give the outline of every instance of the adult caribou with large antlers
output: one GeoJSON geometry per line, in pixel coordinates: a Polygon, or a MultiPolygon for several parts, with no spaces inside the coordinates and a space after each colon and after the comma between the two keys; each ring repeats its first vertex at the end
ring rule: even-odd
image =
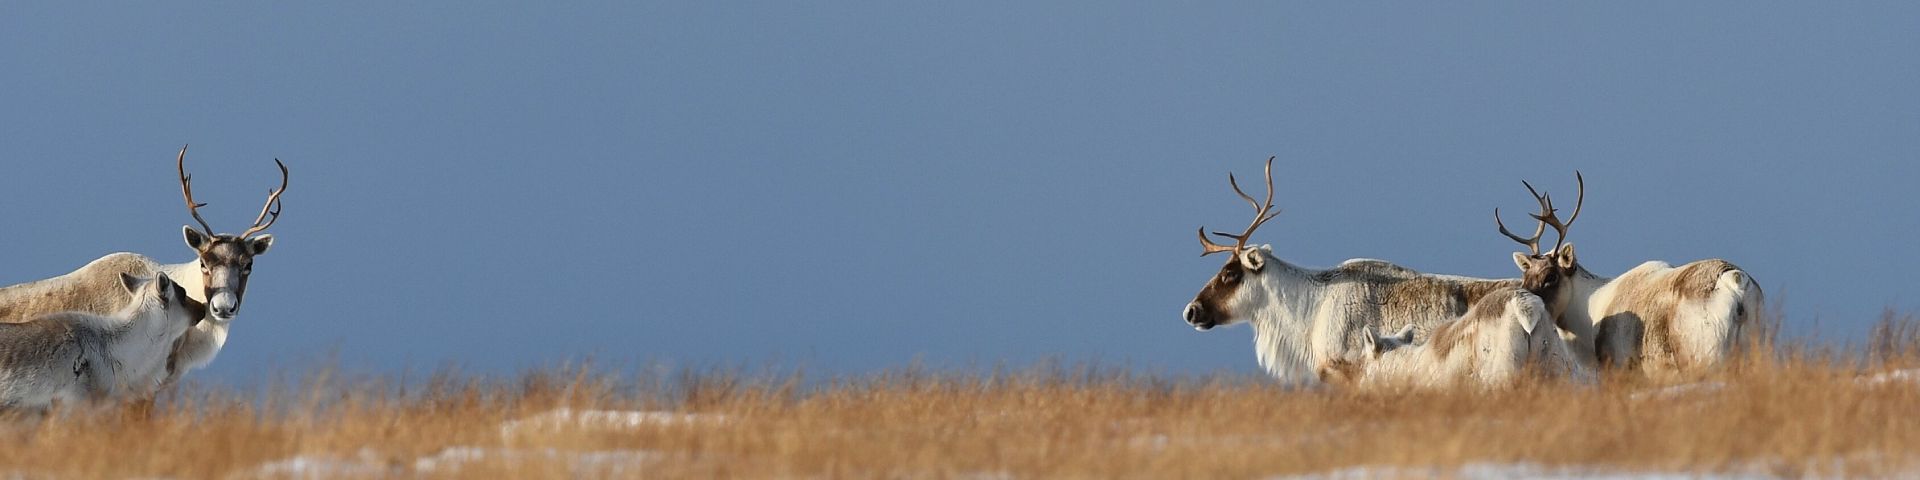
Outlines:
{"type": "Polygon", "coordinates": [[[1278,215],[1273,209],[1272,157],[1266,163],[1267,200],[1259,202],[1238,187],[1236,178],[1229,176],[1234,192],[1256,208],[1253,222],[1239,234],[1213,233],[1236,241],[1230,246],[1209,241],[1204,227],[1199,231],[1204,255],[1229,252],[1232,257],[1185,308],[1182,317],[1199,331],[1244,322],[1253,324],[1257,360],[1268,372],[1284,380],[1311,381],[1324,366],[1373,341],[1368,332],[1393,331],[1412,325],[1415,343],[1426,342],[1437,327],[1460,318],[1485,297],[1505,299],[1497,310],[1533,316],[1530,323],[1542,326],[1549,321],[1543,308],[1527,308],[1542,301],[1519,288],[1521,282],[1426,274],[1380,260],[1353,259],[1327,270],[1298,267],[1276,257],[1270,245],[1251,246],[1248,242],[1254,231],[1278,215]]]}
{"type": "Polygon", "coordinates": [[[1513,253],[1514,264],[1523,272],[1522,286],[1545,300],[1556,324],[1565,332],[1576,355],[1590,365],[1633,370],[1653,378],[1670,378],[1717,366],[1734,351],[1743,328],[1756,322],[1764,303],[1762,292],[1751,276],[1729,262],[1718,259],[1701,260],[1675,267],[1661,261],[1648,261],[1613,279],[1595,275],[1580,265],[1566,236],[1584,204],[1584,177],[1577,172],[1578,195],[1573,213],[1565,222],[1559,219],[1551,197],[1523,182],[1541,210],[1531,216],[1538,224],[1532,237],[1520,237],[1507,230],[1495,209],[1496,224],[1502,233],[1531,251],[1513,253]],[[1542,253],[1539,245],[1546,227],[1552,227],[1557,235],[1555,246],[1542,253]]]}
{"type": "Polygon", "coordinates": [[[176,160],[182,192],[189,211],[201,228],[183,226],[184,242],[196,252],[193,261],[166,265],[144,255],[123,252],[106,255],[66,275],[0,288],[0,322],[17,323],[51,313],[72,311],[106,315],[126,304],[130,296],[119,280],[125,275],[148,278],[162,273],[178,282],[194,300],[207,304],[207,316],[174,344],[168,362],[168,380],[210,363],[225,343],[231,323],[239,313],[255,258],[265,253],[273,244],[274,236],[262,233],[276,222],[281,212],[281,196],[287,188],[288,172],[285,164],[275,159],[281,174],[280,187],[271,190],[255,222],[240,234],[218,234],[197,210],[207,204],[194,201],[191,177],[183,167],[187,148],[183,146],[176,160]]]}

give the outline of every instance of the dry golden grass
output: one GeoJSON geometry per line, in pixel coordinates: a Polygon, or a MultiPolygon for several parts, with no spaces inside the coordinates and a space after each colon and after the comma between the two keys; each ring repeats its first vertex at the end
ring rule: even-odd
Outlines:
{"type": "Polygon", "coordinates": [[[1499,392],[1352,392],[1290,389],[1253,377],[1151,378],[1095,368],[1037,367],[1014,373],[939,373],[909,369],[857,380],[806,383],[791,375],[754,379],[721,372],[642,381],[594,375],[583,367],[496,381],[446,374],[407,386],[374,380],[316,378],[258,395],[191,387],[167,394],[151,412],[64,413],[37,422],[16,418],[0,436],[0,473],[75,478],[445,477],[450,478],[716,477],[1083,477],[1242,478],[1315,473],[1366,465],[1369,475],[1447,473],[1467,464],[1690,473],[1721,471],[1785,475],[1887,475],[1915,471],[1920,446],[1920,372],[1908,378],[1887,373],[1920,366],[1920,332],[1912,318],[1889,317],[1878,340],[1858,356],[1800,348],[1764,347],[1721,374],[1678,388],[1613,380],[1599,386],[1531,385],[1499,392]],[[657,414],[622,426],[597,421],[592,410],[649,411],[657,414]]]}

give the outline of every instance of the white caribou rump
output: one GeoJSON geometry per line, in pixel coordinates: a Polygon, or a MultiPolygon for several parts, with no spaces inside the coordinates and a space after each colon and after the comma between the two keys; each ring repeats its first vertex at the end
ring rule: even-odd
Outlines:
{"type": "Polygon", "coordinates": [[[1648,261],[1614,279],[1597,276],[1578,264],[1572,244],[1566,242],[1567,230],[1578,217],[1584,198],[1584,180],[1577,175],[1580,191],[1573,215],[1561,222],[1550,197],[1526,185],[1540,207],[1536,231],[1531,238],[1519,237],[1500,226],[1500,231],[1532,251],[1513,253],[1513,261],[1523,273],[1522,286],[1544,299],[1575,354],[1588,365],[1631,371],[1652,379],[1671,379],[1694,375],[1718,367],[1735,352],[1747,327],[1759,321],[1765,299],[1757,283],[1739,267],[1720,259],[1702,260],[1675,267],[1663,262],[1648,261]],[[1542,253],[1539,245],[1546,226],[1555,228],[1558,236],[1555,246],[1542,253]]]}
{"type": "Polygon", "coordinates": [[[163,274],[151,277],[122,276],[120,282],[129,299],[111,315],[65,312],[38,316],[21,323],[0,324],[0,407],[40,410],[56,402],[67,404],[88,403],[149,396],[168,376],[166,365],[173,343],[206,314],[204,304],[188,297],[186,291],[163,274]]]}
{"type": "Polygon", "coordinates": [[[1370,388],[1444,388],[1468,385],[1486,388],[1510,386],[1526,377],[1591,382],[1593,373],[1575,359],[1551,322],[1540,298],[1516,288],[1484,296],[1459,320],[1440,325],[1424,343],[1413,342],[1411,325],[1390,336],[1380,336],[1370,327],[1366,327],[1361,347],[1319,367],[1320,379],[1331,384],[1370,388]]]}

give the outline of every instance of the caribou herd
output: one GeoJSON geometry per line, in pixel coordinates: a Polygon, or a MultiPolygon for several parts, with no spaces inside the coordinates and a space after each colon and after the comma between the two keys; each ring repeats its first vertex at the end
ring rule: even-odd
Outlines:
{"type": "Polygon", "coordinates": [[[1551,198],[1523,182],[1539,207],[1534,234],[1525,238],[1508,230],[1494,209],[1497,230],[1530,250],[1512,254],[1520,279],[1486,279],[1424,273],[1380,260],[1354,259],[1328,269],[1301,268],[1277,257],[1272,247],[1247,243],[1256,229],[1278,216],[1273,207],[1272,157],[1266,163],[1267,192],[1263,202],[1244,192],[1231,174],[1228,181],[1236,194],[1256,209],[1250,226],[1238,233],[1210,232],[1234,244],[1215,243],[1203,226],[1198,233],[1205,254],[1228,253],[1228,261],[1183,310],[1184,320],[1200,331],[1241,323],[1251,323],[1259,365],[1283,381],[1369,387],[1426,388],[1507,386],[1527,376],[1589,383],[1601,371],[1664,381],[1692,376],[1718,369],[1741,344],[1742,330],[1754,325],[1765,301],[1751,276],[1724,260],[1703,260],[1676,267],[1652,260],[1611,279],[1593,274],[1580,265],[1566,236],[1584,204],[1584,177],[1575,175],[1580,189],[1572,215],[1561,221],[1551,198]],[[1542,253],[1541,239],[1549,226],[1558,234],[1554,245],[1542,253]]]}
{"type": "Polygon", "coordinates": [[[201,227],[183,226],[184,240],[196,257],[185,263],[163,264],[147,256],[129,253],[110,253],[62,276],[0,288],[0,409],[41,411],[54,404],[96,405],[147,398],[188,371],[206,366],[218,353],[241,306],[254,259],[271,248],[274,236],[262,233],[277,221],[288,177],[286,166],[275,159],[281,174],[280,187],[271,190],[256,220],[240,234],[218,234],[201,216],[184,163],[185,146],[176,161],[186,207],[201,227]]]}
{"type": "MultiPolygon", "coordinates": [[[[1576,175],[1580,191],[1571,217],[1561,220],[1551,197],[1523,182],[1539,207],[1532,236],[1512,234],[1494,210],[1497,231],[1529,249],[1512,255],[1520,278],[1486,279],[1424,273],[1381,260],[1353,259],[1327,269],[1305,268],[1278,258],[1271,246],[1248,244],[1254,232],[1279,214],[1273,207],[1272,157],[1266,162],[1264,201],[1247,194],[1229,174],[1231,189],[1255,209],[1252,222],[1239,233],[1210,232],[1233,243],[1215,243],[1204,226],[1198,233],[1205,254],[1228,253],[1228,261],[1185,308],[1182,317],[1197,330],[1251,323],[1259,365],[1281,380],[1372,387],[1504,386],[1529,376],[1587,382],[1602,370],[1665,380],[1715,370],[1740,347],[1743,330],[1755,324],[1765,301],[1752,277],[1726,260],[1704,260],[1676,267],[1652,260],[1611,279],[1592,273],[1580,265],[1566,235],[1584,205],[1584,178],[1576,175]],[[1557,233],[1556,244],[1542,252],[1541,240],[1549,226],[1557,233]]],[[[135,253],[110,253],[62,276],[0,288],[0,409],[42,410],[54,404],[102,404],[149,397],[187,372],[205,366],[217,355],[241,306],[254,259],[268,251],[275,239],[264,232],[277,221],[288,177],[286,166],[275,159],[282,176],[251,225],[240,234],[219,234],[199,213],[181,148],[175,163],[187,209],[200,227],[183,226],[184,241],[196,256],[185,263],[165,264],[135,253]]]]}

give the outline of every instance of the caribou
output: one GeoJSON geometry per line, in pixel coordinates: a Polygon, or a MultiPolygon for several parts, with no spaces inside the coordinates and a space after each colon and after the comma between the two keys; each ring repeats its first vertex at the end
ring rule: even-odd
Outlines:
{"type": "Polygon", "coordinates": [[[1372,326],[1364,327],[1360,347],[1318,367],[1321,379],[1325,383],[1370,388],[1446,388],[1464,385],[1486,388],[1510,387],[1529,374],[1544,378],[1590,382],[1593,373],[1577,361],[1550,321],[1543,300],[1520,289],[1507,289],[1481,297],[1460,319],[1439,325],[1425,343],[1414,343],[1412,324],[1391,335],[1380,336],[1372,326]]]}
{"type": "MultiPolygon", "coordinates": [[[[1203,247],[1202,256],[1227,252],[1231,257],[1183,310],[1183,319],[1199,331],[1245,322],[1253,326],[1257,361],[1266,371],[1286,382],[1315,382],[1321,366],[1376,339],[1366,331],[1387,331],[1411,326],[1414,339],[1428,339],[1437,328],[1461,318],[1470,308],[1489,298],[1509,299],[1531,297],[1516,279],[1495,280],[1423,273],[1380,260],[1352,259],[1326,270],[1296,266],[1277,257],[1270,245],[1249,246],[1247,241],[1258,228],[1279,214],[1273,208],[1272,157],[1266,163],[1267,194],[1264,203],[1243,192],[1232,174],[1228,179],[1235,193],[1256,209],[1252,223],[1237,235],[1213,231],[1213,235],[1236,241],[1232,246],[1211,241],[1204,226],[1198,234],[1203,247]]],[[[1546,311],[1505,312],[1499,314],[1537,315],[1546,320],[1546,311]]],[[[1511,305],[1499,304],[1489,308],[1505,309],[1511,305]]]]}
{"type": "Polygon", "coordinates": [[[206,316],[206,305],[189,297],[187,290],[162,273],[147,278],[120,274],[118,282],[128,301],[109,315],[80,312],[63,312],[36,316],[24,322],[0,324],[0,406],[10,409],[43,410],[54,404],[82,404],[148,396],[167,378],[167,360],[175,342],[206,316]]]}
{"type": "Polygon", "coordinates": [[[122,275],[146,277],[164,274],[184,288],[192,299],[206,304],[206,317],[173,344],[167,364],[168,383],[191,369],[198,369],[211,362],[224,345],[232,322],[239,313],[255,258],[267,252],[274,242],[272,234],[263,234],[281,215],[281,198],[288,184],[287,166],[275,159],[281,175],[280,187],[272,189],[252,225],[240,234],[217,234],[197,209],[207,205],[194,200],[191,177],[184,168],[185,145],[176,159],[179,180],[188,211],[201,227],[182,226],[185,243],[196,253],[193,261],[166,265],[144,255],[123,252],[105,255],[72,272],[56,277],[0,288],[0,323],[19,323],[57,312],[113,313],[131,298],[118,282],[122,275]]]}
{"type": "Polygon", "coordinates": [[[1743,328],[1756,322],[1764,305],[1763,293],[1751,276],[1735,265],[1722,259],[1699,260],[1676,267],[1662,261],[1648,261],[1612,279],[1596,275],[1581,266],[1567,237],[1571,224],[1576,221],[1584,204],[1584,178],[1576,171],[1578,194],[1572,215],[1561,221],[1551,198],[1523,182],[1541,210],[1530,216],[1538,222],[1532,237],[1522,237],[1507,230],[1496,207],[1495,220],[1501,233],[1530,250],[1512,253],[1515,265],[1523,272],[1522,286],[1545,300],[1555,322],[1583,362],[1610,370],[1636,371],[1651,379],[1671,378],[1701,372],[1721,364],[1738,346],[1743,328]],[[1557,238],[1554,246],[1542,252],[1540,243],[1547,227],[1554,228],[1557,238]]]}

